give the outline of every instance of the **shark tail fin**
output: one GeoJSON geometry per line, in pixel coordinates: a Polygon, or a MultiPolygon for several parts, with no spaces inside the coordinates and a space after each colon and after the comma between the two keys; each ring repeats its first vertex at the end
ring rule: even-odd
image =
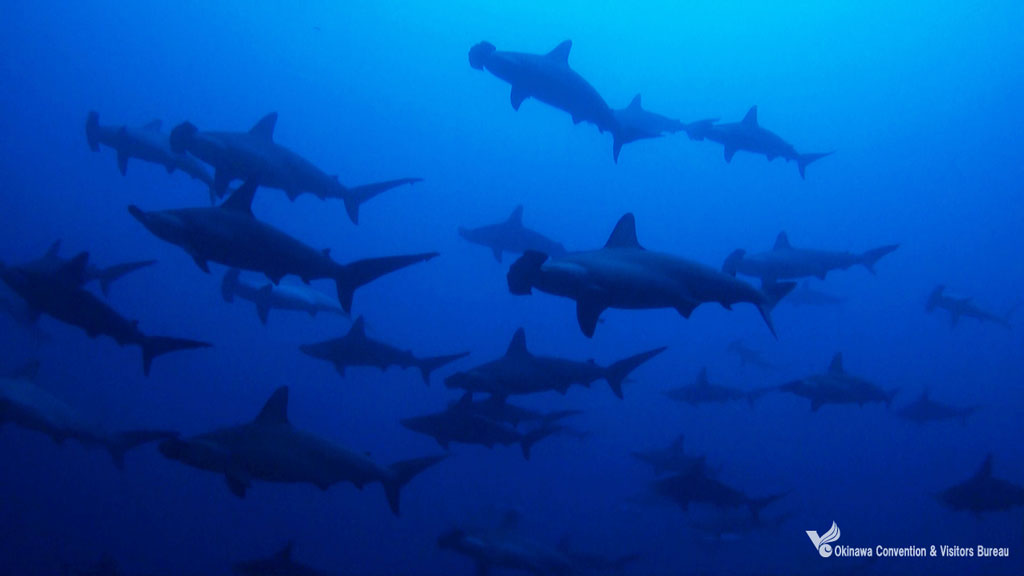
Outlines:
{"type": "Polygon", "coordinates": [[[798,169],[802,179],[805,179],[805,171],[807,166],[816,161],[832,154],[834,152],[830,152],[826,153],[818,153],[798,154],[797,161],[798,169]]]}
{"type": "Polygon", "coordinates": [[[548,255],[535,251],[527,251],[511,265],[507,275],[507,281],[510,292],[516,295],[529,295],[535,282],[536,275],[540,272],[542,264],[548,260],[548,255]]]}
{"type": "Polygon", "coordinates": [[[104,268],[98,271],[97,275],[103,295],[105,296],[109,295],[110,286],[115,281],[130,273],[155,264],[157,260],[144,260],[124,263],[104,268]]]}
{"type": "Polygon", "coordinates": [[[407,184],[411,184],[422,181],[422,178],[403,178],[399,179],[374,183],[348,188],[342,187],[344,204],[349,217],[354,224],[358,224],[359,220],[359,207],[365,202],[386,191],[399,186],[407,184]]]}
{"type": "Polygon", "coordinates": [[[119,433],[112,435],[105,444],[105,446],[109,452],[115,465],[119,470],[123,469],[125,456],[128,451],[134,448],[150,443],[178,436],[178,432],[153,430],[137,430],[119,433]]]}
{"type": "Polygon", "coordinates": [[[232,268],[227,271],[222,279],[221,288],[221,294],[224,301],[230,303],[234,301],[234,297],[239,284],[240,270],[232,268]]]}
{"type": "Polygon", "coordinates": [[[402,487],[422,472],[445,459],[448,455],[440,455],[406,460],[395,463],[389,469],[389,475],[383,482],[384,487],[390,508],[395,516],[400,516],[400,491],[402,487]]]}
{"type": "Polygon", "coordinates": [[[786,496],[789,492],[788,491],[760,498],[753,498],[749,500],[748,505],[754,520],[759,522],[761,511],[768,506],[778,500],[786,496]]]}
{"type": "Polygon", "coordinates": [[[925,308],[927,312],[933,311],[941,301],[941,299],[945,290],[945,286],[940,284],[935,287],[930,294],[927,302],[925,308]]]}
{"type": "Polygon", "coordinates": [[[418,367],[425,383],[429,386],[430,382],[430,376],[433,371],[445,365],[454,361],[468,356],[471,352],[465,352],[456,354],[436,356],[420,359],[418,363],[418,367]]]}
{"type": "Polygon", "coordinates": [[[145,376],[149,375],[153,359],[159,356],[176,351],[210,347],[211,344],[199,341],[178,338],[157,336],[146,336],[142,342],[143,366],[145,376]]]}
{"type": "Polygon", "coordinates": [[[883,257],[893,252],[899,248],[898,244],[882,246],[865,252],[860,256],[860,262],[871,274],[875,274],[874,265],[883,257]]]}
{"type": "Polygon", "coordinates": [[[623,391],[622,386],[629,374],[641,365],[664,351],[667,347],[660,347],[648,351],[637,354],[616,362],[609,366],[606,370],[606,378],[614,394],[621,399],[623,398],[623,391]]]}
{"type": "Polygon", "coordinates": [[[89,111],[85,128],[87,140],[89,148],[94,152],[98,152],[100,149],[99,143],[100,133],[100,129],[98,120],[99,116],[96,111],[89,111]]]}
{"type": "Polygon", "coordinates": [[[766,324],[774,337],[778,339],[771,316],[771,311],[778,303],[783,298],[793,290],[798,285],[794,282],[773,282],[771,283],[762,283],[761,289],[764,296],[763,300],[757,304],[759,310],[766,324]]]}
{"type": "Polygon", "coordinates": [[[523,435],[520,442],[522,454],[526,460],[530,460],[532,447],[538,442],[546,438],[562,429],[558,426],[546,425],[531,431],[523,435]]]}
{"type": "Polygon", "coordinates": [[[338,265],[334,276],[339,302],[345,312],[350,312],[355,290],[360,287],[390,273],[417,263],[427,261],[439,255],[435,252],[366,259],[343,265],[338,265]]]}

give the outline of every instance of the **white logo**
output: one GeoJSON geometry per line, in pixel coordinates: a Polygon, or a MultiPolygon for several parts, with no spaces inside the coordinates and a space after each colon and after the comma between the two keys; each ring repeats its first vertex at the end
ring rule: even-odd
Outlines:
{"type": "Polygon", "coordinates": [[[834,521],[831,527],[826,533],[819,537],[817,531],[810,530],[806,532],[812,543],[817,549],[820,555],[824,558],[830,557],[833,553],[833,549],[830,543],[837,541],[840,537],[840,530],[834,521]]]}

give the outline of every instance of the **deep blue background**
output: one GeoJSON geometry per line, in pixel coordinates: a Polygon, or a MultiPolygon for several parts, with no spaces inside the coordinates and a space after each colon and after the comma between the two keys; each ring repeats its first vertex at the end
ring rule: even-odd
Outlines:
{"type": "Polygon", "coordinates": [[[166,129],[186,119],[207,129],[245,130],[269,110],[281,113],[275,138],[350,184],[415,175],[426,182],[389,192],[363,206],[361,226],[351,226],[341,205],[266,190],[256,198],[255,214],[342,259],[437,249],[443,256],[360,289],[354,305],[376,336],[428,355],[472,349],[461,369],[502,354],[515,327],[525,326],[532,351],[606,363],[659,344],[671,350],[639,370],[621,402],[602,385],[528,400],[532,406],[580,406],[588,412],[575,423],[591,437],[545,441],[527,464],[514,448],[456,447],[453,458],[416,479],[403,492],[403,517],[390,516],[380,487],[319,489],[258,484],[244,502],[229,495],[222,478],[164,461],[150,446],[132,454],[123,474],[104,455],[9,427],[0,432],[0,563],[12,574],[51,574],[63,561],[82,566],[110,552],[128,573],[226,573],[232,561],[270,553],[295,538],[297,557],[330,571],[360,573],[471,573],[467,560],[435,548],[437,534],[457,524],[494,525],[510,507],[523,513],[525,529],[552,543],[568,532],[576,549],[644,555],[635,573],[778,570],[816,573],[834,565],[817,557],[803,531],[840,524],[846,545],[977,544],[1012,546],[1011,561],[877,561],[882,573],[1019,574],[1023,549],[1020,511],[977,518],[940,508],[932,494],[969,476],[990,450],[999,476],[1024,482],[1019,413],[1024,409],[1022,336],[966,319],[953,331],[944,316],[922,310],[928,291],[939,281],[1000,312],[1021,298],[1024,262],[1020,255],[1024,54],[1019,3],[692,3],[558,3],[400,2],[8,2],[0,22],[0,258],[10,263],[32,259],[61,237],[66,256],[88,249],[99,264],[156,257],[160,264],[116,283],[110,302],[148,332],[210,339],[217,348],[162,357],[144,380],[137,352],[44,319],[51,342],[34,343],[5,319],[0,334],[5,367],[33,355],[43,359],[42,384],[115,428],[161,425],[192,433],[248,420],[277,385],[292,386],[291,421],[386,463],[438,451],[432,440],[400,428],[398,419],[441,407],[454,396],[438,384],[426,389],[415,371],[351,370],[347,379],[299,354],[296,346],[347,331],[345,320],[275,312],[264,329],[249,303],[223,304],[218,288],[222,267],[207,277],[181,251],[150,236],[124,209],[132,202],[148,210],[204,204],[206,190],[186,177],[133,160],[121,178],[112,152],[91,153],[82,131],[87,110],[98,110],[102,124],[141,124],[160,117],[166,129]],[[502,264],[457,237],[455,227],[502,220],[520,202],[528,225],[581,250],[600,246],[622,212],[636,213],[641,244],[717,266],[732,249],[766,250],[783,228],[797,246],[856,250],[898,241],[903,247],[879,264],[877,278],[858,268],[830,276],[824,288],[849,299],[841,308],[778,308],[775,343],[752,307],[701,307],[688,321],[671,312],[607,312],[592,342],[579,334],[571,302],[544,295],[509,296],[502,264]],[[757,103],[762,123],[806,151],[838,151],[799,177],[794,166],[742,153],[726,165],[720,147],[678,136],[628,145],[614,165],[609,137],[533,100],[514,113],[505,84],[468,66],[467,48],[484,38],[509,51],[545,52],[567,37],[575,42],[569,62],[617,108],[641,91],[647,108],[688,121],[711,116],[732,122],[757,103]],[[650,471],[627,456],[630,449],[663,445],[683,431],[692,450],[706,452],[726,480],[756,495],[791,490],[771,511],[795,514],[776,534],[712,546],[694,537],[681,510],[646,504],[650,471]],[[815,414],[793,397],[694,410],[667,403],[658,391],[686,383],[706,364],[713,380],[752,388],[823,370],[836,350],[844,351],[848,370],[900,391],[900,405],[928,386],[937,400],[985,406],[967,425],[910,426],[880,407],[829,407],[815,414]],[[724,348],[740,337],[786,368],[775,374],[741,369],[724,348]]]}

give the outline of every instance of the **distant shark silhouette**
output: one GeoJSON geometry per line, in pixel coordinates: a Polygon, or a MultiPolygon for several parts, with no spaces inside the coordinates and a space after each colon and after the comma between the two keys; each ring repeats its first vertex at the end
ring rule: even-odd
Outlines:
{"type": "Polygon", "coordinates": [[[788,493],[780,493],[758,498],[752,497],[708,475],[705,470],[684,474],[677,474],[655,481],[653,485],[654,493],[686,510],[694,503],[706,504],[724,509],[737,508],[748,508],[753,519],[757,520],[762,510],[769,505],[784,497],[788,493]]]}
{"type": "Polygon", "coordinates": [[[429,260],[437,256],[436,252],[391,257],[366,259],[343,265],[331,259],[329,250],[316,250],[254,217],[251,207],[257,184],[251,180],[238,189],[221,206],[145,212],[132,204],[128,211],[153,234],[163,240],[181,247],[190,255],[201,270],[209,273],[208,261],[214,261],[230,267],[264,273],[275,285],[286,275],[296,275],[306,283],[315,279],[331,279],[335,282],[339,301],[344,311],[350,312],[354,290],[380,277],[413,264],[429,260]]]}
{"type": "Polygon", "coordinates": [[[31,319],[45,314],[67,324],[81,328],[91,338],[101,335],[108,335],[121,346],[136,345],[142,349],[144,374],[149,375],[152,361],[155,357],[174,351],[210,347],[208,343],[184,339],[145,335],[138,327],[138,322],[125,318],[100,299],[82,287],[86,280],[89,256],[86,251],[56,267],[32,265],[13,267],[0,267],[0,278],[26,302],[31,319]]]}
{"type": "Polygon", "coordinates": [[[218,197],[224,196],[232,179],[246,180],[259,179],[262,186],[283,190],[292,201],[303,193],[310,193],[321,199],[334,198],[341,199],[352,222],[358,223],[360,205],[385,191],[401,185],[419,182],[421,178],[405,178],[350,188],[342,185],[336,175],[328,175],[304,158],[274,141],[273,137],[277,116],[276,112],[265,116],[247,132],[205,132],[186,121],[173,129],[170,136],[170,148],[178,154],[188,152],[215,168],[213,189],[218,197]]]}
{"type": "Polygon", "coordinates": [[[505,221],[495,224],[472,228],[459,227],[458,232],[461,237],[472,243],[490,248],[496,260],[501,263],[503,252],[521,253],[532,250],[554,256],[564,254],[566,250],[561,244],[523,226],[522,220],[523,208],[521,205],[516,207],[512,213],[505,221]]]}
{"type": "Polygon", "coordinates": [[[875,274],[874,266],[880,259],[898,249],[898,244],[886,245],[858,254],[844,252],[793,248],[785,232],[780,232],[771,251],[753,254],[747,254],[745,250],[737,250],[728,256],[723,266],[726,272],[758,277],[768,284],[778,280],[811,277],[825,279],[828,272],[835,270],[845,270],[854,265],[863,265],[870,273],[875,274]]]}
{"type": "Polygon", "coordinates": [[[993,476],[992,466],[993,460],[992,454],[988,454],[979,468],[972,477],[943,491],[937,495],[939,501],[954,510],[966,510],[978,515],[988,512],[1001,511],[1024,506],[1024,487],[1013,484],[1006,480],[993,476]]]}
{"type": "Polygon", "coordinates": [[[267,324],[269,313],[271,309],[303,311],[314,317],[319,312],[327,312],[349,317],[349,313],[343,310],[337,301],[324,293],[303,284],[281,284],[275,285],[271,282],[261,284],[241,279],[239,269],[230,269],[223,277],[221,288],[222,297],[227,302],[232,302],[236,296],[254,303],[261,323],[267,324]]]}
{"type": "Polygon", "coordinates": [[[403,461],[384,468],[365,456],[348,450],[294,427],[287,418],[288,390],[287,386],[276,389],[254,421],[248,423],[216,430],[190,438],[165,440],[159,447],[164,456],[193,467],[224,475],[231,492],[240,498],[244,497],[253,480],[283,483],[310,483],[324,490],[339,482],[350,482],[358,488],[377,481],[383,485],[391,511],[398,516],[400,489],[421,472],[443,460],[446,456],[433,456],[403,461]]]}
{"type": "MultiPolygon", "coordinates": [[[[766,370],[776,370],[780,368],[776,365],[771,363],[764,358],[763,353],[746,345],[742,340],[735,340],[728,345],[727,352],[735,354],[739,360],[741,367],[752,366],[766,370]]],[[[792,296],[792,293],[782,300],[785,302],[792,296]]]]}
{"type": "Polygon", "coordinates": [[[688,130],[688,126],[681,121],[645,110],[642,106],[641,95],[637,94],[626,108],[613,110],[614,115],[617,121],[617,129],[613,133],[613,159],[617,163],[622,147],[626,144],[643,139],[657,138],[667,134],[672,134],[682,131],[688,130]]]}
{"type": "Polygon", "coordinates": [[[520,431],[512,424],[492,419],[472,409],[472,398],[468,393],[457,404],[442,411],[420,416],[405,418],[400,421],[401,425],[410,430],[433,437],[441,447],[447,450],[452,442],[480,445],[490,448],[496,445],[506,445],[519,444],[524,458],[529,461],[532,447],[538,442],[560,431],[561,427],[553,422],[545,421],[527,431],[520,431]]]}
{"type": "MultiPolygon", "coordinates": [[[[82,277],[84,285],[94,281],[98,282],[103,295],[108,297],[112,283],[130,273],[156,264],[156,260],[145,260],[143,261],[132,261],[107,267],[99,267],[91,262],[87,263],[82,277]]],[[[51,244],[44,256],[28,265],[44,269],[57,270],[70,260],[60,257],[61,240],[57,240],[51,244]]]]}
{"type": "Polygon", "coordinates": [[[411,351],[399,349],[388,344],[371,339],[366,335],[364,318],[358,317],[345,336],[313,344],[301,345],[300,350],[306,355],[332,363],[340,375],[344,376],[348,366],[370,366],[386,370],[389,366],[414,367],[419,369],[425,383],[429,386],[431,373],[442,366],[469,355],[469,352],[424,358],[416,357],[411,351]]]}
{"type": "Polygon", "coordinates": [[[603,98],[583,77],[569,67],[568,59],[572,46],[571,40],[566,40],[545,55],[498,51],[495,46],[487,42],[481,42],[473,46],[468,54],[471,67],[480,70],[485,69],[511,85],[511,105],[517,111],[524,100],[531,97],[570,114],[574,123],[588,122],[598,127],[602,132],[607,131],[615,132],[618,126],[615,116],[603,98]]]}
{"type": "Polygon", "coordinates": [[[948,294],[944,285],[938,285],[931,293],[926,304],[926,311],[931,312],[937,308],[946,310],[950,315],[950,321],[952,328],[957,325],[961,317],[968,317],[976,319],[980,322],[989,322],[1008,329],[1012,328],[1010,320],[1013,310],[1002,316],[987,311],[972,303],[972,298],[948,294]]]}
{"type": "Polygon", "coordinates": [[[741,400],[746,400],[752,404],[755,400],[769,390],[767,388],[748,391],[709,382],[706,366],[700,370],[694,383],[689,385],[664,391],[664,395],[673,400],[694,406],[711,403],[726,403],[741,400]]]}
{"type": "Polygon", "coordinates": [[[211,188],[212,195],[213,178],[203,164],[196,159],[185,154],[175,152],[171,149],[169,136],[161,131],[161,120],[154,120],[138,128],[123,126],[100,126],[99,121],[99,113],[90,110],[86,124],[86,133],[88,144],[91,150],[98,153],[101,144],[114,150],[117,154],[117,164],[122,175],[126,174],[129,159],[134,158],[163,166],[170,173],[179,170],[204,183],[211,188]]]}
{"type": "Polygon", "coordinates": [[[510,293],[522,295],[531,294],[533,287],[550,294],[566,297],[576,301],[578,323],[585,336],[592,337],[601,314],[608,308],[633,309],[651,309],[672,308],[688,319],[696,307],[705,302],[716,302],[728,309],[738,302],[749,302],[756,306],[769,330],[776,335],[770,313],[776,303],[794,287],[793,283],[771,284],[761,290],[728,274],[690,260],[644,249],[638,242],[634,214],[628,213],[620,219],[603,248],[596,250],[569,253],[553,258],[537,252],[528,252],[512,264],[507,276],[510,293]]]}
{"type": "Polygon", "coordinates": [[[535,355],[527,349],[524,329],[519,327],[513,336],[505,355],[500,358],[450,376],[445,381],[446,387],[462,389],[471,392],[487,393],[499,397],[554,391],[564,394],[574,384],[588,387],[592,382],[602,379],[606,380],[615,395],[623,398],[623,384],[631,372],[666,349],[661,347],[634,355],[607,366],[602,366],[591,360],[582,362],[559,358],[535,355]]]}
{"type": "Polygon", "coordinates": [[[123,468],[125,455],[131,449],[149,443],[177,436],[175,431],[139,430],[116,433],[111,433],[96,425],[63,401],[45,390],[33,381],[39,363],[31,363],[19,372],[0,377],[0,427],[6,423],[12,423],[23,428],[40,432],[59,444],[69,439],[73,439],[86,446],[99,446],[107,450],[118,468],[123,468]]]}
{"type": "Polygon", "coordinates": [[[906,420],[919,424],[952,420],[959,420],[962,424],[966,424],[968,418],[980,408],[976,406],[958,407],[932,400],[927,387],[917,399],[898,410],[897,415],[906,420]]]}
{"type": "Polygon", "coordinates": [[[844,368],[842,353],[836,353],[825,373],[811,376],[784,384],[777,389],[811,400],[811,411],[816,411],[825,404],[856,404],[862,406],[868,403],[883,403],[889,407],[898,390],[887,391],[860,377],[848,374],[844,368]]]}
{"type": "Polygon", "coordinates": [[[770,162],[779,156],[787,161],[796,161],[801,178],[805,178],[805,170],[808,165],[833,153],[798,153],[792,144],[785,141],[777,135],[761,127],[758,122],[757,106],[752,106],[740,122],[730,123],[716,123],[712,121],[705,121],[691,125],[687,131],[693,140],[709,140],[720,143],[724,146],[724,155],[726,162],[730,162],[737,151],[741,150],[764,155],[770,162]]]}
{"type": "Polygon", "coordinates": [[[693,456],[686,454],[684,447],[684,435],[679,435],[668,448],[643,451],[630,451],[633,457],[652,466],[656,475],[662,475],[667,473],[682,474],[689,474],[703,471],[706,465],[706,456],[693,456]]]}

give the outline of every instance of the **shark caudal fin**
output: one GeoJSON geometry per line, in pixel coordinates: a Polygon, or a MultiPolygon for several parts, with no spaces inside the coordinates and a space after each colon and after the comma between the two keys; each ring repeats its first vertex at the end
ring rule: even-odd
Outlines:
{"type": "Polygon", "coordinates": [[[886,245],[864,252],[860,257],[859,263],[865,267],[871,274],[875,274],[874,266],[881,258],[893,252],[899,248],[899,244],[894,244],[892,245],[886,245]]]}
{"type": "Polygon", "coordinates": [[[521,450],[525,460],[530,460],[532,447],[538,442],[563,429],[556,425],[546,425],[533,430],[523,435],[520,441],[521,450]]]}
{"type": "Polygon", "coordinates": [[[178,338],[157,336],[145,336],[141,344],[143,360],[144,375],[149,375],[153,359],[159,356],[176,351],[211,347],[212,345],[208,343],[199,341],[178,338]]]}
{"type": "Polygon", "coordinates": [[[115,465],[119,469],[123,469],[125,456],[128,451],[134,448],[150,443],[178,437],[179,433],[172,431],[146,430],[138,430],[119,433],[113,435],[106,440],[105,446],[109,452],[115,465]]]}
{"type": "Polygon", "coordinates": [[[834,152],[830,152],[826,153],[820,153],[798,154],[796,159],[799,172],[802,179],[805,179],[805,170],[807,166],[816,161],[832,154],[834,152]]]}
{"type": "Polygon", "coordinates": [[[227,271],[224,276],[221,283],[221,294],[224,301],[228,303],[232,303],[239,284],[240,270],[232,268],[227,271]]]}
{"type": "Polygon", "coordinates": [[[99,281],[102,294],[108,297],[111,284],[117,280],[130,273],[155,264],[157,260],[146,260],[142,261],[129,262],[112,266],[98,270],[95,275],[99,281]]]}
{"type": "Polygon", "coordinates": [[[368,184],[349,188],[341,186],[341,196],[344,202],[347,213],[354,225],[359,223],[359,207],[365,202],[386,191],[399,186],[421,182],[423,178],[403,178],[399,179],[368,184]]]}
{"type": "Polygon", "coordinates": [[[469,62],[472,68],[479,70],[483,69],[488,58],[496,51],[496,47],[493,44],[483,41],[473,46],[472,46],[469,52],[469,62]]]}
{"type": "Polygon", "coordinates": [[[382,482],[390,508],[395,516],[400,516],[400,491],[402,487],[422,472],[445,459],[448,455],[440,455],[406,460],[398,462],[389,467],[387,477],[382,482]]]}
{"type": "Polygon", "coordinates": [[[760,520],[760,512],[765,508],[776,501],[786,496],[789,492],[788,491],[760,498],[752,498],[748,500],[748,506],[755,521],[760,520]]]}
{"type": "Polygon", "coordinates": [[[436,252],[366,259],[343,265],[339,264],[334,276],[339,302],[345,312],[350,312],[355,290],[360,287],[390,273],[417,263],[427,261],[440,255],[436,252]]]}
{"type": "Polygon", "coordinates": [[[467,351],[462,353],[424,358],[418,360],[418,367],[426,385],[430,386],[430,375],[434,370],[454,361],[468,356],[471,353],[467,351]]]}
{"type": "Polygon", "coordinates": [[[89,111],[85,128],[88,145],[93,152],[98,152],[100,149],[99,143],[100,133],[100,128],[98,120],[99,114],[94,111],[89,111]]]}
{"type": "Polygon", "coordinates": [[[658,355],[666,349],[666,347],[660,347],[645,352],[634,355],[614,363],[607,367],[605,376],[614,394],[621,399],[623,398],[623,391],[622,386],[629,374],[645,362],[658,355]]]}
{"type": "Polygon", "coordinates": [[[507,275],[507,282],[511,294],[518,295],[526,295],[531,294],[535,279],[540,272],[542,265],[548,260],[548,255],[534,251],[527,251],[511,265],[507,275]]]}
{"type": "Polygon", "coordinates": [[[798,285],[794,282],[774,282],[772,283],[762,283],[761,290],[763,294],[763,298],[761,302],[756,304],[761,315],[773,336],[777,339],[777,334],[771,316],[771,312],[781,299],[791,292],[798,285]]]}

